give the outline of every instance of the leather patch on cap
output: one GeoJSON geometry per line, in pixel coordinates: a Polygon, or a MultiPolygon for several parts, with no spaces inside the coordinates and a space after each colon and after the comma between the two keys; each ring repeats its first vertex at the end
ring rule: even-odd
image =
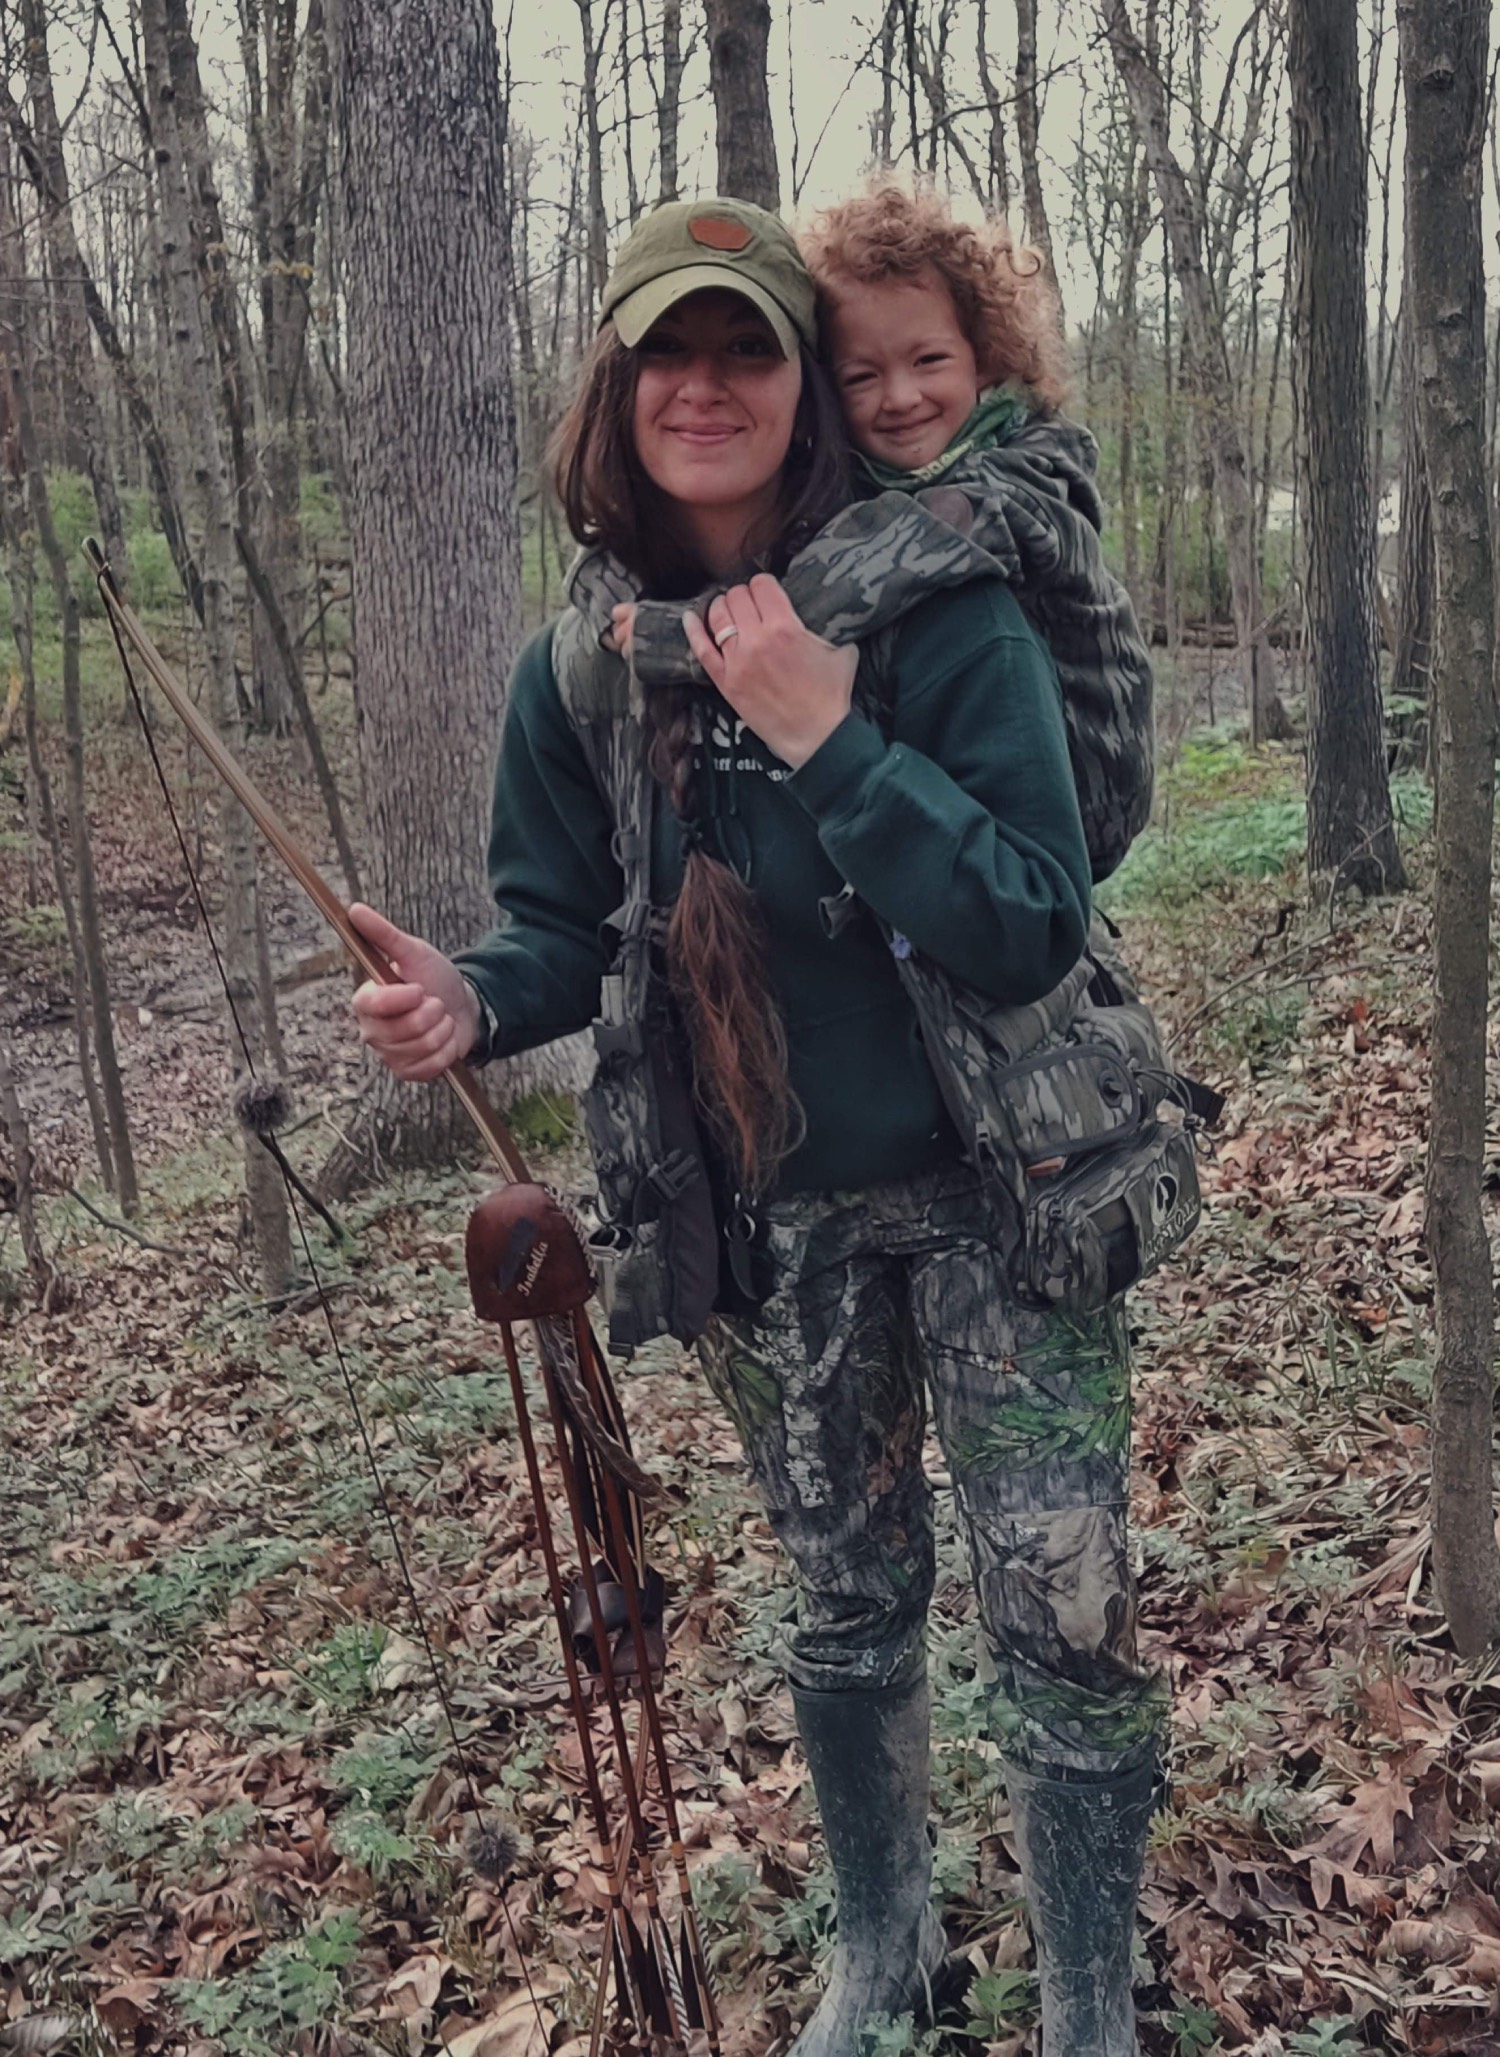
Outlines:
{"type": "Polygon", "coordinates": [[[692,218],[688,224],[688,233],[695,242],[707,248],[733,254],[744,251],[753,239],[753,231],[743,222],[709,216],[692,218]]]}

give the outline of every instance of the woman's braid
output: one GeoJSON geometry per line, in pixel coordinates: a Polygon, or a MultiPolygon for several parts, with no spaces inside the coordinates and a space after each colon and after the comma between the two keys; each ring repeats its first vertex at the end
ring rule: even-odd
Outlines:
{"type": "Polygon", "coordinates": [[[704,846],[700,790],[705,699],[691,684],[653,687],[646,694],[646,718],[651,731],[650,766],[687,831],[683,881],[669,924],[667,947],[668,978],[690,1034],[697,1097],[716,1141],[729,1157],[746,1199],[761,1194],[804,1130],[801,1111],[789,1085],[785,1029],[766,966],[766,936],[760,909],[738,874],[704,846]]]}

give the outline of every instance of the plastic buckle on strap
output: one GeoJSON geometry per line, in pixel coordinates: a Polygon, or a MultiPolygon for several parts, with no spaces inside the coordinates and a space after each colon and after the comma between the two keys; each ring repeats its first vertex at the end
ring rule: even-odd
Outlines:
{"type": "Polygon", "coordinates": [[[613,1023],[600,1021],[593,1024],[593,1037],[596,1054],[602,1062],[621,1056],[639,1057],[644,1051],[644,1036],[640,1022],[613,1023]]]}
{"type": "Polygon", "coordinates": [[[698,1163],[690,1153],[680,1150],[673,1152],[649,1168],[644,1182],[665,1202],[673,1202],[694,1183],[699,1173],[698,1163]]]}

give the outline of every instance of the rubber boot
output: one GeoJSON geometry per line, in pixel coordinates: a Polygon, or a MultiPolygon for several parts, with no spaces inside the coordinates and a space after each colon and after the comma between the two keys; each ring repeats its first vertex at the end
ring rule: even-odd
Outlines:
{"type": "Polygon", "coordinates": [[[859,2057],[859,2028],[870,2016],[897,2016],[923,2004],[927,1982],[945,1962],[946,1946],[941,1924],[929,1905],[933,1851],[929,1838],[929,1694],[925,1678],[906,1687],[822,1693],[792,1689],[799,1730],[817,1794],[827,1846],[838,1886],[837,1940],[831,1976],[820,2005],[792,2047],[791,2057],[859,2057]]]}
{"type": "Polygon", "coordinates": [[[1150,1757],[1142,1766],[1109,1779],[1047,1776],[1006,1764],[1005,1772],[1037,1961],[1042,2011],[1041,2057],[1132,2057],[1138,2048],[1130,1966],[1138,1893],[1148,1827],[1156,1805],[1155,1761],[1150,1757]]]}

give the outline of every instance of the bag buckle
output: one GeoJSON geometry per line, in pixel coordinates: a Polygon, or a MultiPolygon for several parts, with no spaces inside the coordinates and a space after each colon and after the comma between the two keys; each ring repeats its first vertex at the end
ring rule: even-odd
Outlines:
{"type": "Polygon", "coordinates": [[[637,1021],[615,1023],[595,1021],[592,1031],[596,1054],[602,1064],[621,1056],[637,1058],[643,1054],[644,1042],[641,1024],[637,1021]]]}

